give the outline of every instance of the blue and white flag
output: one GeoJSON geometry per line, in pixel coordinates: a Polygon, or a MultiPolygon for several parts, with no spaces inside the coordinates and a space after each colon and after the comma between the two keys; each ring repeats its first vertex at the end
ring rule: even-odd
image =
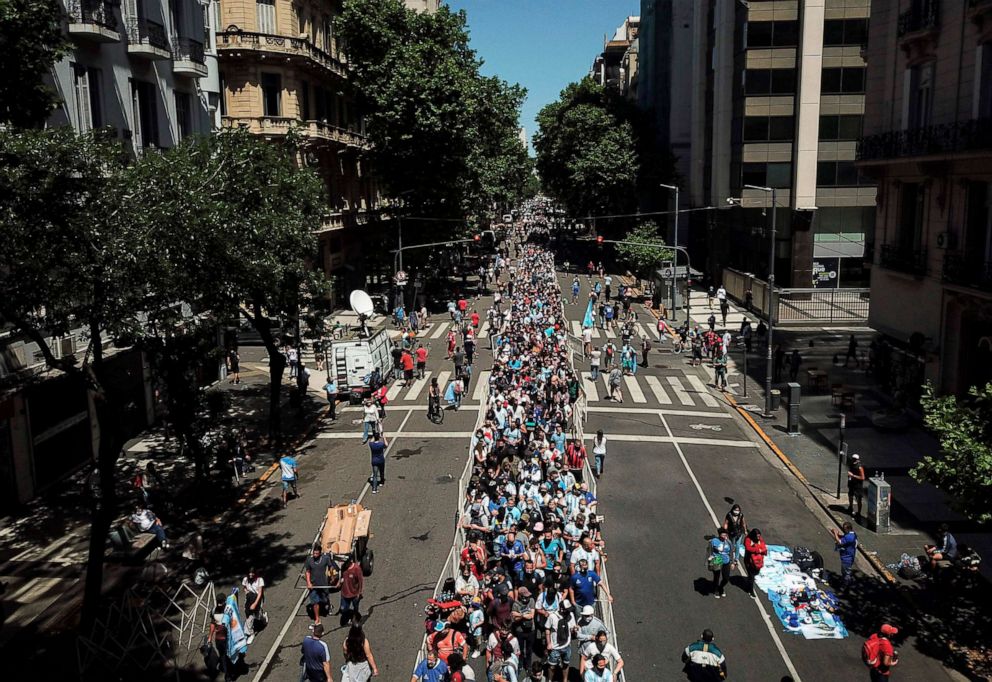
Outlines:
{"type": "Polygon", "coordinates": [[[590,328],[594,326],[593,303],[592,299],[590,299],[583,320],[582,324],[583,328],[590,328]]]}
{"type": "Polygon", "coordinates": [[[223,620],[228,632],[227,643],[227,656],[232,662],[236,662],[239,656],[245,654],[248,648],[247,637],[242,623],[235,593],[228,596],[225,602],[224,615],[223,620]]]}

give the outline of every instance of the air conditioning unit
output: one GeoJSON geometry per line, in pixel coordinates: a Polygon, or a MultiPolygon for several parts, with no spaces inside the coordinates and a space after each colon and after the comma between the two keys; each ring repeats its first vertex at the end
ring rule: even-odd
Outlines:
{"type": "Polygon", "coordinates": [[[956,248],[956,243],[957,241],[955,232],[945,231],[938,234],[936,240],[937,248],[942,249],[951,249],[956,248]]]}

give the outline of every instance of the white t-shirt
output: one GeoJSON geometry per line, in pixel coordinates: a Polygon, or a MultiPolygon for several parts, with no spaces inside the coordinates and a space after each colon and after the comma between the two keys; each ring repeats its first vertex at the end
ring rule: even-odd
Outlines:
{"type": "Polygon", "coordinates": [[[583,341],[590,344],[592,336],[592,329],[586,326],[583,330],[582,335],[583,341]]]}
{"type": "Polygon", "coordinates": [[[377,422],[379,418],[378,409],[374,404],[370,405],[365,405],[363,408],[363,418],[365,422],[371,422],[369,423],[377,422]]]}
{"type": "Polygon", "coordinates": [[[718,300],[723,301],[726,299],[727,295],[726,289],[725,288],[721,286],[717,291],[717,296],[718,300]]]}
{"type": "Polygon", "coordinates": [[[247,576],[242,580],[242,585],[245,591],[259,594],[265,585],[264,579],[260,576],[256,576],[255,581],[250,581],[247,576]]]}
{"type": "Polygon", "coordinates": [[[571,565],[577,567],[581,559],[585,559],[587,560],[590,571],[596,571],[596,564],[600,559],[600,553],[595,549],[588,551],[581,546],[579,547],[573,550],[571,556],[571,565]]]}
{"type": "Polygon", "coordinates": [[[601,362],[601,358],[602,352],[598,349],[594,349],[590,355],[590,366],[599,366],[601,362]]]}
{"type": "Polygon", "coordinates": [[[597,654],[603,655],[607,660],[609,666],[614,666],[620,658],[620,654],[615,646],[608,642],[601,651],[595,641],[591,641],[582,646],[581,655],[591,660],[597,654]]]}
{"type": "Polygon", "coordinates": [[[557,612],[553,612],[548,615],[546,622],[546,629],[550,634],[551,649],[561,649],[570,645],[572,634],[571,629],[576,625],[574,615],[569,611],[567,623],[569,627],[568,632],[564,641],[559,641],[557,634],[558,623],[563,617],[557,612]]]}
{"type": "Polygon", "coordinates": [[[593,438],[593,443],[592,450],[593,454],[606,454],[607,449],[606,445],[607,441],[607,437],[604,435],[601,440],[598,436],[593,438]]]}
{"type": "Polygon", "coordinates": [[[156,516],[149,510],[145,509],[135,513],[130,517],[132,522],[136,524],[142,532],[148,532],[155,524],[156,516]]]}

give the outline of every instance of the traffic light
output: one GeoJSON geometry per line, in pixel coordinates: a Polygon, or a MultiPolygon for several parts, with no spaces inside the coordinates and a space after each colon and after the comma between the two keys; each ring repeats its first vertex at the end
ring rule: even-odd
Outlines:
{"type": "Polygon", "coordinates": [[[481,235],[479,234],[475,234],[473,238],[475,242],[480,242],[481,240],[481,235]]]}
{"type": "Polygon", "coordinates": [[[601,235],[596,237],[596,241],[598,245],[602,245],[604,241],[603,235],[602,237],[601,235]]]}

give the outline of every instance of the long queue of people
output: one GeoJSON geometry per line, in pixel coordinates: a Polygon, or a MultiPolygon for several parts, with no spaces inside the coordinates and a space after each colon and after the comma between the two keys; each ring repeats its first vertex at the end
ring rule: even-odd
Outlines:
{"type": "Polygon", "coordinates": [[[606,555],[596,500],[586,481],[586,450],[580,439],[568,437],[581,395],[581,383],[569,361],[561,293],[556,283],[553,256],[542,248],[526,243],[519,245],[511,279],[497,285],[493,316],[500,322],[493,337],[494,364],[487,389],[484,415],[471,441],[472,471],[465,495],[461,524],[466,541],[460,549],[458,577],[448,578],[426,608],[426,653],[413,672],[412,682],[475,680],[469,661],[484,656],[488,682],[513,682],[573,679],[576,671],[584,682],[612,682],[625,665],[596,606],[613,600],[601,578],[606,555]]]}

